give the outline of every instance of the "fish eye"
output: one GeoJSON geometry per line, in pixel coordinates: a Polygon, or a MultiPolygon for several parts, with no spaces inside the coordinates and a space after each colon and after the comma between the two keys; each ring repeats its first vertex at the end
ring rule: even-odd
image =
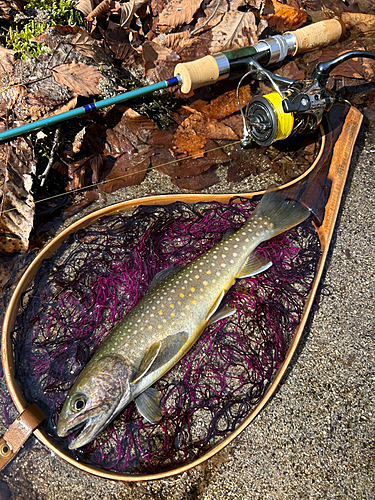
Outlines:
{"type": "Polygon", "coordinates": [[[76,412],[78,412],[82,410],[85,406],[87,401],[85,396],[81,395],[80,395],[71,401],[70,405],[72,410],[76,412]]]}

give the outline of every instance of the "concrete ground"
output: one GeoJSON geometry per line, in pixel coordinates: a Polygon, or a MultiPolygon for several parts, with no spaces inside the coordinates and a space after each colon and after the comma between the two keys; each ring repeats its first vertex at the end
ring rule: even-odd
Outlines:
{"type": "Polygon", "coordinates": [[[375,496],[375,412],[374,401],[375,349],[374,260],[375,227],[375,198],[374,135],[358,141],[346,187],[322,283],[324,293],[319,304],[319,308],[311,317],[296,355],[276,395],[256,419],[227,449],[202,466],[176,477],[147,483],[124,484],[87,475],[62,462],[38,444],[33,447],[27,445],[0,477],[0,500],[9,498],[23,500],[88,499],[95,500],[198,499],[205,500],[240,499],[338,499],[373,500],[375,496]]]}

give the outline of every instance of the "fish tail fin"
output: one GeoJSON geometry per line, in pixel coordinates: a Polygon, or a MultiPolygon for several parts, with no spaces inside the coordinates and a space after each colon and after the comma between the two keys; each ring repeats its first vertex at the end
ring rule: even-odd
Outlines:
{"type": "Polygon", "coordinates": [[[260,217],[267,217],[272,222],[274,231],[273,232],[272,237],[277,235],[299,224],[309,217],[311,211],[293,200],[288,200],[281,191],[274,190],[266,192],[253,213],[260,217]]]}

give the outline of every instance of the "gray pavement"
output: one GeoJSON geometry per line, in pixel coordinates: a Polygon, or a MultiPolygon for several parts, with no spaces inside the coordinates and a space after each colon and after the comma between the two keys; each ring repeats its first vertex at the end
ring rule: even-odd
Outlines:
{"type": "MultiPolygon", "coordinates": [[[[142,499],[216,499],[352,499],[375,500],[375,410],[374,406],[375,344],[374,267],[375,221],[375,136],[358,141],[347,184],[322,283],[324,292],[317,311],[312,314],[297,353],[275,396],[251,425],[223,452],[201,466],[181,475],[169,479],[144,483],[126,484],[89,476],[65,464],[40,445],[27,446],[0,477],[0,500],[8,498],[24,500],[142,499]]],[[[150,193],[151,180],[125,196],[150,193]]]]}

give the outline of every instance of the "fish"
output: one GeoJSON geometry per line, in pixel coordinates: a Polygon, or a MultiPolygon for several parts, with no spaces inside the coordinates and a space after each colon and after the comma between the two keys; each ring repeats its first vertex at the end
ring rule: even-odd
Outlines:
{"type": "Polygon", "coordinates": [[[267,191],[244,226],[186,265],[164,270],[157,274],[145,295],[113,329],[97,348],[75,381],[64,403],[57,422],[57,435],[64,438],[76,429],[80,432],[69,444],[69,449],[77,449],[91,442],[134,399],[139,414],[154,425],[162,418],[160,403],[161,394],[152,385],[172,368],[189,350],[207,326],[236,312],[232,307],[222,306],[223,298],[237,279],[252,276],[269,268],[273,263],[256,251],[259,244],[299,224],[309,217],[311,211],[293,200],[287,200],[281,191],[267,191]]]}

